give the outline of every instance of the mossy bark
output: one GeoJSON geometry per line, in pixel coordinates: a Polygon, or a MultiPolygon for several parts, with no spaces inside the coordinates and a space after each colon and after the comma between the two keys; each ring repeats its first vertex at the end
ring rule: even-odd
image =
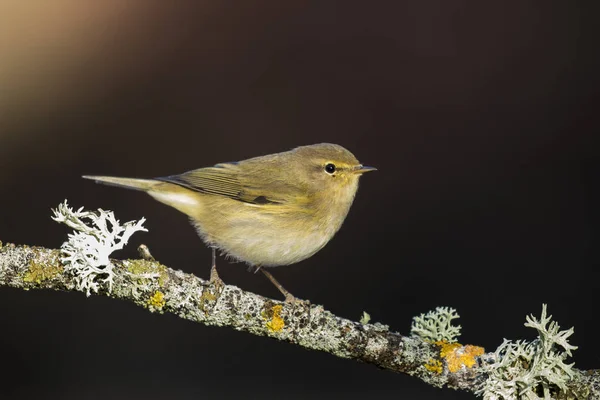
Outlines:
{"type": "MultiPolygon", "coordinates": [[[[110,293],[103,287],[99,294],[132,302],[152,312],[171,313],[186,319],[208,325],[227,327],[253,334],[286,341],[307,348],[376,365],[382,368],[413,375],[434,386],[455,388],[474,392],[486,378],[481,367],[482,360],[493,356],[474,346],[453,345],[452,354],[446,354],[449,348],[442,343],[429,343],[418,338],[404,336],[388,330],[387,326],[378,323],[365,324],[338,317],[320,306],[304,302],[286,303],[241,290],[235,286],[211,284],[193,275],[168,268],[156,261],[142,260],[114,260],[116,267],[113,288],[110,293]]],[[[61,266],[59,250],[0,243],[0,285],[28,289],[49,289],[63,291],[76,291],[73,279],[61,266]]],[[[568,385],[574,398],[600,399],[600,373],[596,370],[581,373],[568,385]]]]}

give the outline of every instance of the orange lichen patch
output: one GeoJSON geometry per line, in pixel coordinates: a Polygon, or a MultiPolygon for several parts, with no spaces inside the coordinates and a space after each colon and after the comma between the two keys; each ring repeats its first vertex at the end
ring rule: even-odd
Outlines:
{"type": "Polygon", "coordinates": [[[271,308],[271,314],[272,312],[271,319],[265,324],[270,331],[275,332],[281,331],[285,327],[285,323],[283,319],[280,314],[282,310],[282,305],[276,305],[271,308]]]}
{"type": "Polygon", "coordinates": [[[438,373],[436,374],[441,374],[443,370],[442,364],[440,360],[430,359],[427,364],[424,365],[425,368],[431,372],[438,373]]]}
{"type": "Polygon", "coordinates": [[[448,366],[448,370],[453,373],[459,371],[464,366],[467,368],[471,368],[476,364],[475,357],[484,354],[484,348],[478,346],[468,345],[463,346],[458,343],[448,343],[444,341],[434,342],[441,347],[440,356],[445,359],[448,366]]]}

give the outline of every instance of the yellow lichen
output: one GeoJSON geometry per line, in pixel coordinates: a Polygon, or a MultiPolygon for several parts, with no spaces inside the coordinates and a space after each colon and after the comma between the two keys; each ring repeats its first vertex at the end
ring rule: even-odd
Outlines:
{"type": "Polygon", "coordinates": [[[164,306],[166,303],[163,292],[157,291],[148,299],[148,304],[150,308],[153,308],[157,310],[161,310],[164,306]]]}
{"type": "Polygon", "coordinates": [[[440,346],[440,357],[445,358],[457,348],[462,347],[462,345],[458,343],[450,343],[446,341],[437,341],[433,343],[439,346],[440,346]]]}
{"type": "Polygon", "coordinates": [[[430,359],[426,365],[425,363],[425,368],[430,371],[439,374],[441,374],[443,370],[442,364],[440,360],[430,359]]]}
{"type": "Polygon", "coordinates": [[[270,332],[278,332],[282,330],[285,326],[285,322],[281,316],[281,312],[283,308],[282,305],[276,305],[271,307],[268,313],[265,314],[270,317],[267,317],[268,321],[266,325],[270,332]]]}
{"type": "Polygon", "coordinates": [[[459,371],[464,366],[467,368],[472,368],[476,362],[475,357],[484,354],[484,348],[478,346],[468,345],[463,346],[458,343],[449,343],[445,341],[434,342],[441,347],[440,356],[445,359],[448,367],[448,370],[453,373],[459,371]]]}
{"type": "Polygon", "coordinates": [[[55,277],[63,272],[63,268],[62,265],[49,263],[50,264],[39,263],[32,260],[30,263],[28,271],[24,274],[23,279],[24,282],[39,284],[44,281],[55,277]]]}

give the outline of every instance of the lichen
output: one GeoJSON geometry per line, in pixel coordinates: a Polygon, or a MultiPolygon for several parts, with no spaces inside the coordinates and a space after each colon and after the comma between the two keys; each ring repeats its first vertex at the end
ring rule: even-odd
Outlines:
{"type": "Polygon", "coordinates": [[[127,271],[132,279],[137,279],[139,284],[145,283],[149,279],[156,279],[160,287],[164,287],[168,280],[169,279],[167,269],[164,265],[160,264],[157,267],[157,262],[143,259],[139,259],[137,260],[128,260],[127,271]]]}
{"type": "Polygon", "coordinates": [[[42,263],[32,260],[29,265],[28,271],[24,274],[23,279],[24,282],[39,284],[46,280],[51,279],[57,276],[62,273],[64,269],[60,264],[50,263],[42,263]]]}
{"type": "Polygon", "coordinates": [[[411,327],[411,335],[418,337],[429,342],[444,341],[449,343],[456,342],[461,330],[461,325],[453,326],[451,321],[460,317],[455,310],[447,307],[438,307],[434,310],[414,318],[411,327]]]}
{"type": "Polygon", "coordinates": [[[445,341],[439,341],[434,343],[440,347],[440,357],[444,359],[449,371],[453,373],[457,372],[462,368],[472,368],[476,363],[476,357],[480,356],[484,354],[484,348],[478,346],[468,345],[464,346],[458,343],[449,343],[445,341]]]}
{"type": "Polygon", "coordinates": [[[147,304],[150,311],[161,311],[163,307],[164,307],[166,303],[164,294],[160,291],[156,291],[148,300],[147,304]]]}
{"type": "Polygon", "coordinates": [[[205,314],[208,313],[209,307],[207,307],[217,299],[217,295],[211,292],[208,288],[204,288],[201,295],[198,300],[198,306],[205,314]]]}
{"type": "Polygon", "coordinates": [[[66,200],[53,211],[53,218],[56,222],[63,223],[74,229],[74,233],[68,234],[68,241],[62,244],[61,249],[63,256],[61,260],[66,272],[73,275],[77,290],[85,291],[87,296],[103,287],[110,293],[113,287],[115,274],[113,270],[114,266],[109,257],[114,251],[121,250],[127,243],[132,234],[138,231],[148,231],[143,227],[144,217],[138,221],[132,221],[121,224],[115,217],[113,212],[99,209],[97,213],[86,211],[81,208],[76,211],[69,207],[66,200]]]}
{"type": "Polygon", "coordinates": [[[363,311],[363,313],[361,317],[359,322],[363,325],[367,325],[371,319],[370,313],[369,315],[366,311],[363,311]]]}
{"type": "Polygon", "coordinates": [[[442,373],[443,369],[442,361],[434,359],[430,359],[424,366],[428,371],[438,374],[438,375],[442,373]]]}
{"type": "Polygon", "coordinates": [[[477,392],[487,400],[514,399],[519,398],[534,400],[574,396],[568,392],[567,383],[575,376],[576,372],[573,368],[573,364],[564,364],[565,359],[573,354],[570,352],[578,347],[570,345],[567,339],[573,334],[573,328],[561,331],[557,323],[547,316],[545,303],[542,308],[542,314],[539,320],[532,316],[527,316],[525,326],[536,329],[539,337],[530,342],[522,340],[514,342],[505,339],[495,352],[492,362],[484,366],[484,371],[488,374],[488,378],[477,392]]]}
{"type": "Polygon", "coordinates": [[[267,320],[266,325],[269,331],[274,332],[278,332],[282,330],[285,326],[285,320],[281,317],[281,313],[283,306],[279,304],[273,306],[266,309],[263,313],[263,318],[267,320]]]}

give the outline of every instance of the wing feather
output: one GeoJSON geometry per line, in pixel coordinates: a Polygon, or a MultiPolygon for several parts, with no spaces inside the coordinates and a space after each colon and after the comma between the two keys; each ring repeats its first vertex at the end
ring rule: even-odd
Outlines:
{"type": "Polygon", "coordinates": [[[214,167],[202,168],[194,170],[178,175],[156,178],[158,180],[173,183],[201,193],[227,197],[238,201],[260,205],[286,204],[298,190],[294,190],[290,185],[284,182],[273,180],[271,174],[253,174],[251,179],[234,162],[225,164],[218,164],[214,167]]]}

